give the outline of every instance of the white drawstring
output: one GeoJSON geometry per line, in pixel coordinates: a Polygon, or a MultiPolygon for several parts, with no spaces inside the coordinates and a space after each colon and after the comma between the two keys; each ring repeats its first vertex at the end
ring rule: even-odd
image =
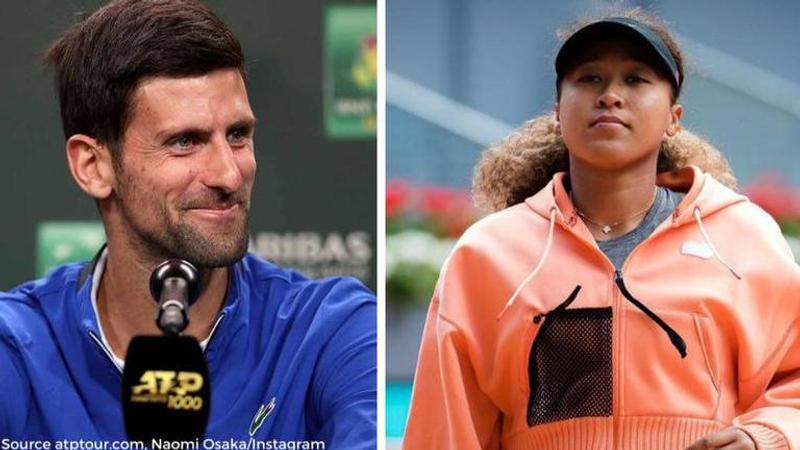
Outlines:
{"type": "Polygon", "coordinates": [[[498,321],[510,307],[523,289],[539,271],[543,265],[552,245],[557,208],[553,206],[550,211],[550,218],[548,235],[543,253],[534,269],[529,273],[517,288],[507,302],[502,310],[497,316],[498,321]]]}
{"type": "Polygon", "coordinates": [[[733,275],[733,276],[739,280],[741,280],[741,276],[726,262],[718,252],[712,242],[709,236],[705,230],[702,223],[699,207],[695,207],[693,211],[694,217],[696,221],[700,231],[705,241],[712,251],[717,260],[726,267],[733,275]]]}

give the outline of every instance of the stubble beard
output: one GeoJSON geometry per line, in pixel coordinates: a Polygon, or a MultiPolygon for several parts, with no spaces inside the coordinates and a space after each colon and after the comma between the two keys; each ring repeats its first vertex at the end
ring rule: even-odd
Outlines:
{"type": "Polygon", "coordinates": [[[149,198],[141,198],[132,193],[143,191],[136,187],[130,178],[124,177],[128,179],[121,188],[117,199],[127,228],[126,232],[132,245],[141,247],[133,251],[157,259],[179,258],[190,262],[199,269],[206,269],[230,266],[242,259],[248,249],[249,209],[249,200],[241,206],[244,210],[241,220],[232,225],[226,233],[214,233],[204,232],[189,219],[183,220],[181,216],[189,211],[183,210],[175,217],[171,215],[164,204],[149,198]],[[153,216],[150,220],[157,225],[153,227],[144,227],[137,218],[142,212],[153,209],[143,206],[147,203],[158,206],[155,211],[150,211],[153,216]]]}
{"type": "Polygon", "coordinates": [[[159,244],[175,256],[193,263],[197,268],[214,268],[230,266],[241,259],[247,251],[248,243],[248,214],[245,213],[241,223],[237,223],[233,230],[223,235],[207,235],[196,229],[189,221],[171,221],[165,218],[167,225],[164,233],[153,233],[157,236],[150,236],[151,240],[159,244]]]}

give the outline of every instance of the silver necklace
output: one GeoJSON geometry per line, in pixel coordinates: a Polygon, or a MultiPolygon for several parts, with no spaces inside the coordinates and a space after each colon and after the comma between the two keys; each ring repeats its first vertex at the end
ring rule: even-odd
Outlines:
{"type": "Polygon", "coordinates": [[[644,209],[628,217],[611,224],[604,224],[590,218],[578,209],[573,199],[572,189],[570,191],[569,196],[575,211],[581,218],[594,225],[600,228],[604,234],[608,234],[617,226],[627,221],[638,217],[648,212],[652,207],[655,201],[657,194],[657,188],[656,186],[653,196],[649,205],[644,209]]]}

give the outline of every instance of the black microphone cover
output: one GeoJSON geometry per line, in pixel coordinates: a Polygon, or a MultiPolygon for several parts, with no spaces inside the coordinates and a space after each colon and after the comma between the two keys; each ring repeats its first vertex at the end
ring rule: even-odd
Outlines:
{"type": "Polygon", "coordinates": [[[153,270],[149,282],[151,295],[158,305],[155,316],[156,325],[167,335],[176,335],[185,330],[189,323],[188,309],[198,298],[200,291],[199,274],[196,268],[187,261],[179,259],[171,259],[163,262],[153,270]]]}
{"type": "Polygon", "coordinates": [[[210,384],[205,358],[196,339],[188,336],[134,336],[128,348],[123,375],[122,399],[124,420],[129,440],[142,442],[149,446],[154,439],[188,442],[204,437],[210,409],[210,384]]]}
{"type": "MultiPolygon", "coordinates": [[[[176,278],[183,279],[186,283],[185,288],[187,305],[191,305],[198,299],[200,292],[200,287],[198,270],[192,264],[187,261],[179,259],[172,259],[162,262],[152,273],[149,282],[149,286],[152,297],[158,303],[161,299],[163,291],[166,288],[165,283],[171,278],[176,278]]],[[[170,292],[166,292],[170,296],[176,296],[177,292],[173,287],[170,292]]]]}

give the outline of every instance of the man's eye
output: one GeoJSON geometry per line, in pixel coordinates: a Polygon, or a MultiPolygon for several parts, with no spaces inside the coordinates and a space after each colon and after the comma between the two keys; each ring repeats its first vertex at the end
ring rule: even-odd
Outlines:
{"type": "Polygon", "coordinates": [[[172,140],[170,145],[179,149],[184,150],[189,149],[193,147],[195,143],[195,139],[190,136],[180,136],[172,140]]]}
{"type": "Polygon", "coordinates": [[[247,130],[243,129],[239,129],[237,130],[232,130],[228,135],[228,141],[235,143],[240,143],[245,141],[250,138],[250,134],[247,130]]]}

